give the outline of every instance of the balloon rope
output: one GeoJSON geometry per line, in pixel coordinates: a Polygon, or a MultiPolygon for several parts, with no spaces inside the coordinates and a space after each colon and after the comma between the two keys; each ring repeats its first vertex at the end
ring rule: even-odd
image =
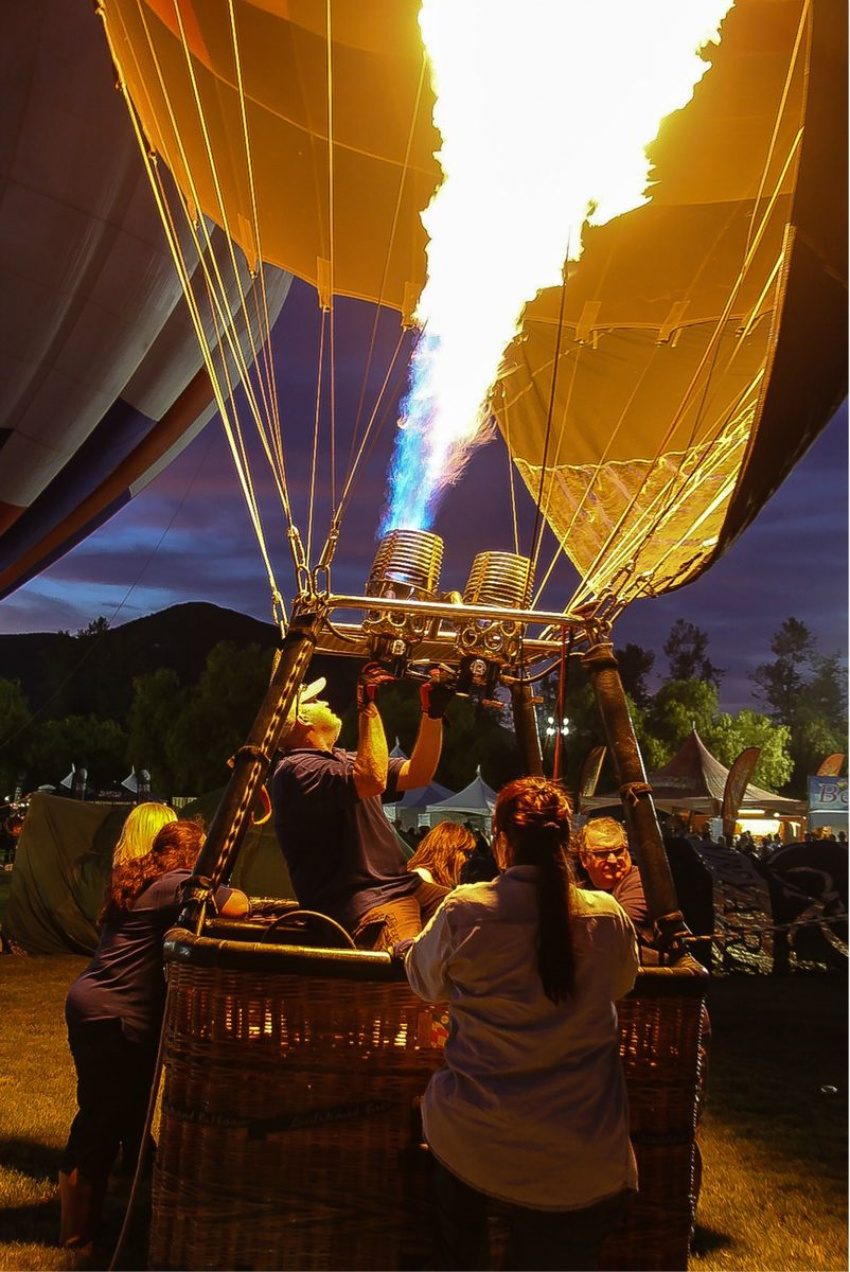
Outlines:
{"type": "MultiPolygon", "coordinates": [[[[335,176],[334,155],[335,133],[334,108],[333,50],[332,0],[326,0],[326,73],[328,132],[327,148],[328,152],[327,176],[328,180],[328,236],[330,269],[329,292],[330,317],[329,322],[329,397],[330,419],[330,501],[332,507],[335,501],[336,481],[336,410],[335,375],[336,368],[335,351],[335,318],[333,300],[334,288],[335,232],[335,176]]],[[[311,492],[310,531],[307,538],[309,543],[312,530],[312,496],[311,492]]],[[[308,549],[308,564],[310,558],[308,549]]]]}
{"type": "MultiPolygon", "coordinates": [[[[514,466],[512,460],[510,417],[510,412],[503,394],[503,412],[505,423],[505,437],[510,496],[515,554],[519,555],[519,531],[516,498],[514,466]]],[[[536,597],[533,604],[537,603],[536,597]]]]}
{"type": "MultiPolygon", "coordinates": [[[[219,313],[220,325],[225,333],[230,351],[239,369],[249,406],[268,461],[273,472],[287,522],[291,528],[292,522],[284,471],[278,471],[274,462],[235,325],[235,316],[231,316],[227,300],[227,292],[205,220],[198,217],[198,224],[203,227],[205,250],[201,245],[191,210],[183,200],[187,224],[197,251],[200,265],[207,280],[208,294],[215,297],[214,304],[219,313]],[[217,285],[212,284],[210,265],[217,285]]],[[[196,108],[218,197],[221,218],[253,359],[257,358],[256,349],[230,230],[209,138],[204,114],[190,53],[178,9],[176,10],[188,75],[192,84],[196,108]]],[[[139,12],[146,35],[149,50],[176,142],[194,206],[199,207],[200,201],[190,162],[183,143],[143,8],[139,3],[139,12]]],[[[146,94],[151,113],[155,114],[147,89],[145,73],[136,61],[138,77],[146,94]]],[[[202,334],[198,340],[206,340],[202,334]]],[[[168,166],[174,168],[173,160],[168,166]]]]}
{"type": "MultiPolygon", "coordinates": [[[[781,122],[784,115],[788,97],[802,42],[804,33],[808,27],[811,0],[804,0],[798,24],[794,47],[791,54],[780,101],[777,109],[772,136],[768,148],[757,193],[754,200],[754,207],[757,208],[763,196],[769,170],[777,144],[781,122]]],[[[756,218],[751,218],[744,250],[745,258],[749,250],[753,226],[756,218]]]]}
{"type": "MultiPolygon", "coordinates": [[[[556,451],[556,456],[561,453],[572,396],[584,351],[583,347],[579,346],[572,360],[572,371],[566,400],[561,416],[561,424],[556,451]]],[[[542,582],[538,584],[534,600],[535,605],[539,603],[540,597],[563,550],[563,542],[559,542],[542,582]]],[[[610,436],[605,449],[597,464],[595,471],[587,488],[583,494],[580,503],[585,501],[595,480],[602,468],[605,458],[613,440],[610,436]]],[[[552,472],[549,477],[544,515],[548,519],[555,488],[555,476],[552,472]]],[[[564,542],[568,541],[577,514],[574,512],[570,526],[562,537],[564,542]]]]}
{"type": "Polygon", "coordinates": [[[350,467],[349,474],[333,519],[337,527],[349,499],[355,476],[378,412],[383,400],[405,338],[405,331],[401,330],[380,391],[361,440],[356,457],[350,467]]]}
{"type": "MultiPolygon", "coordinates": [[[[228,403],[223,392],[192,284],[191,277],[152,150],[145,139],[138,116],[128,94],[120,60],[107,22],[106,34],[141,155],[183,291],[215,399],[236,464],[237,472],[266,569],[272,596],[279,596],[254,499],[239,459],[230,412],[233,402],[228,403]]],[[[211,241],[205,226],[206,252],[202,249],[186,203],[181,201],[207,286],[208,299],[215,294],[207,267],[207,255],[216,263],[211,241]]],[[[161,81],[161,70],[157,62],[148,27],[141,13],[148,40],[149,49],[161,81]]],[[[136,68],[141,84],[146,84],[137,60],[136,68]]],[[[241,350],[237,339],[235,357],[241,361],[241,350]]],[[[217,301],[211,306],[215,322],[215,311],[219,306],[217,301]]],[[[246,385],[249,401],[252,395],[250,385],[246,385]]],[[[171,108],[166,96],[166,104],[171,108]]]]}
{"type": "Polygon", "coordinates": [[[228,0],[228,5],[237,78],[237,86],[252,214],[252,226],[256,249],[256,268],[260,291],[259,297],[255,286],[251,289],[255,304],[258,330],[265,336],[260,345],[260,368],[258,376],[279,470],[284,487],[286,483],[284,456],[276,382],[270,352],[270,338],[271,328],[263,253],[261,228],[258,210],[251,141],[248,125],[241,54],[238,38],[233,0],[228,0]]]}
{"type": "MultiPolygon", "coordinates": [[[[410,160],[417,121],[420,113],[428,57],[423,49],[416,95],[408,132],[404,158],[399,178],[398,187],[380,285],[372,323],[369,347],[364,369],[349,451],[349,470],[351,468],[365,403],[365,399],[377,338],[377,332],[381,314],[381,304],[385,289],[399,221],[406,179],[410,168],[410,160]]],[[[374,422],[378,403],[370,416],[368,428],[374,422]]],[[[361,445],[358,451],[358,459],[363,449],[361,445]]]]}
{"type": "Polygon", "coordinates": [[[562,284],[551,381],[539,485],[536,501],[534,526],[532,532],[530,557],[532,571],[535,567],[539,553],[542,534],[542,501],[557,384],[561,343],[563,335],[567,273],[567,264],[569,257],[569,238],[568,240],[562,270],[562,284]]]}
{"type": "Polygon", "coordinates": [[[337,533],[350,496],[361,459],[374,443],[372,432],[404,341],[406,330],[402,327],[382,384],[359,443],[358,438],[370,373],[377,341],[377,333],[381,312],[381,301],[385,288],[396,237],[406,179],[410,168],[410,159],[417,122],[420,113],[427,63],[427,58],[423,50],[415,99],[408,132],[404,158],[399,178],[398,188],[379,291],[372,324],[369,347],[361,382],[360,393],[349,450],[348,469],[339,502],[333,510],[331,521],[331,531],[321,554],[321,561],[329,560],[332,553],[331,536],[337,533]]]}
{"type": "MultiPolygon", "coordinates": [[[[801,129],[794,137],[755,236],[712,334],[708,347],[694,375],[671,425],[647,468],[646,476],[614,526],[583,581],[584,589],[592,590],[592,571],[608,566],[609,576],[633,549],[634,542],[655,533],[663,522],[682,506],[684,501],[692,499],[694,491],[716,465],[696,464],[683,478],[679,467],[637,519],[628,537],[624,536],[614,552],[613,544],[626,516],[631,512],[684,411],[687,399],[695,390],[698,378],[708,364],[694,423],[685,449],[688,453],[694,448],[697,424],[704,415],[705,402],[720,350],[722,333],[733,305],[760,245],[786,176],[802,138],[801,129]]],[[[755,394],[764,371],[762,366],[739,396],[736,404],[723,412],[716,424],[705,431],[702,446],[707,454],[725,432],[729,432],[735,445],[746,444],[747,437],[735,438],[743,422],[747,436],[752,431],[757,403],[753,403],[749,421],[742,418],[746,413],[740,405],[747,393],[755,394]]],[[[744,331],[750,330],[766,293],[778,275],[784,253],[784,246],[758,298],[748,313],[744,331]]],[[[732,365],[741,350],[740,335],[727,361],[726,369],[732,365]]],[[[724,488],[726,498],[731,497],[738,477],[734,475],[724,488]]],[[[581,587],[570,601],[570,608],[579,602],[581,587]]],[[[705,520],[701,513],[689,532],[705,520]]],[[[712,507],[715,511],[719,505],[715,498],[712,507]]]]}
{"type": "MultiPolygon", "coordinates": [[[[780,194],[783,183],[800,145],[803,131],[801,126],[792,140],[762,217],[751,216],[740,270],[723,313],[717,323],[709,346],[710,364],[703,386],[700,405],[696,411],[687,450],[693,447],[720,347],[719,335],[765,233],[780,194]]],[[[754,204],[754,214],[764,196],[769,168],[774,158],[781,122],[787,107],[789,93],[809,18],[810,0],[805,0],[798,23],[794,46],[789,61],[754,204]]],[[[669,496],[667,505],[658,512],[648,530],[649,535],[687,499],[704,479],[708,470],[716,465],[697,464],[678,486],[674,477],[666,486],[669,496]]],[[[775,282],[784,256],[784,246],[755,302],[751,307],[726,365],[728,371],[740,353],[745,337],[752,329],[767,294],[775,282]]],[[[742,416],[741,404],[748,393],[756,394],[763,372],[763,367],[740,394],[736,406],[725,413],[705,435],[704,448],[716,442],[736,417],[740,420],[742,416]]],[[[615,568],[625,557],[646,517],[644,512],[626,543],[619,551],[600,560],[622,522],[622,516],[590,570],[606,565],[615,568]]],[[[689,386],[673,424],[657,450],[653,464],[657,460],[681,415],[699,374],[705,364],[704,358],[689,386]]],[[[737,482],[737,473],[712,502],[711,511],[715,512],[725,498],[730,498],[737,482]]],[[[690,534],[707,519],[704,511],[690,528],[690,534]]],[[[755,401],[746,434],[751,433],[757,409],[755,401]]],[[[589,570],[583,584],[590,590],[591,579],[589,570]]],[[[569,604],[576,604],[581,592],[580,588],[569,604]]],[[[641,491],[641,486],[626,513],[630,511],[641,491]]],[[[673,550],[672,546],[659,561],[666,560],[673,550]]]]}
{"type": "MultiPolygon", "coordinates": [[[[687,449],[693,447],[698,425],[703,416],[709,385],[713,376],[720,347],[719,335],[761,240],[801,137],[800,131],[792,142],[765,213],[760,219],[751,218],[742,267],[725,310],[715,328],[711,344],[686,393],[671,426],[647,468],[646,478],[613,528],[568,606],[572,608],[594,590],[595,577],[605,568],[610,579],[620,562],[625,567],[636,542],[656,530],[663,520],[682,506],[683,501],[717,467],[717,463],[698,462],[681,480],[681,472],[676,473],[642,513],[628,535],[621,537],[614,552],[613,541],[618,538],[624,521],[640,497],[684,410],[708,361],[708,370],[702,385],[701,402],[695,413],[687,449]],[[651,527],[643,534],[647,518],[656,509],[651,527]],[[757,243],[752,240],[757,225],[757,243]]],[[[809,1],[806,0],[784,86],[755,204],[760,203],[766,184],[766,174],[774,154],[781,116],[785,108],[794,67],[798,57],[809,1]]],[[[558,535],[561,541],[538,592],[542,591],[588,497],[600,475],[612,442],[622,427],[633,393],[608,441],[605,451],[572,514],[569,526],[558,535]]],[[[761,371],[740,393],[738,400],[705,435],[705,447],[733,428],[732,449],[741,444],[739,433],[743,416],[741,404],[748,394],[756,390],[761,371]]],[[[728,370],[742,351],[744,337],[750,332],[781,266],[780,255],[749,314],[727,362],[728,370]]],[[[705,514],[700,514],[690,533],[705,521],[705,514]]],[[[734,485],[724,485],[723,497],[728,498],[734,485]]],[[[654,358],[654,352],[641,376],[642,382],[654,358]]],[[[712,500],[711,513],[718,511],[719,499],[712,500]]],[[[673,545],[661,560],[666,560],[677,545],[673,545]]]]}
{"type": "Polygon", "coordinates": [[[318,461],[318,444],[320,419],[322,376],[324,361],[325,340],[327,320],[327,310],[322,310],[319,347],[317,362],[317,376],[311,466],[306,552],[306,564],[309,571],[312,559],[312,538],[315,502],[316,481],[318,461]]]}
{"type": "MultiPolygon", "coordinates": [[[[234,246],[234,237],[230,226],[204,109],[179,5],[175,9],[188,76],[192,86],[194,100],[227,244],[252,357],[251,364],[256,365],[259,359],[234,246]]],[[[231,319],[226,290],[214,255],[212,261],[220,293],[224,327],[228,335],[228,343],[239,368],[257,430],[269,463],[275,475],[288,524],[291,526],[285,467],[275,467],[265,428],[275,435],[275,425],[271,421],[268,397],[263,393],[266,410],[265,422],[254,394],[249,365],[244,358],[235,325],[235,314],[231,319]]],[[[257,233],[258,222],[241,68],[234,20],[231,25],[248,174],[252,197],[252,214],[255,224],[252,233],[254,241],[246,251],[246,257],[253,254],[253,262],[249,262],[249,269],[258,268],[264,293],[265,281],[257,233]]],[[[162,89],[196,205],[199,201],[187,156],[181,140],[158,62],[157,69],[162,89]]],[[[260,345],[267,348],[270,341],[270,327],[266,308],[265,317],[260,326],[260,345]]],[[[277,458],[283,457],[280,447],[277,458]]],[[[262,389],[262,376],[258,373],[262,389]]]]}

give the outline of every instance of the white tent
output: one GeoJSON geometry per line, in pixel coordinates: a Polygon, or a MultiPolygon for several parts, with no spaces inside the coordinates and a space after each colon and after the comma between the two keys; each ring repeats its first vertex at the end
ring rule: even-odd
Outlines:
{"type": "Polygon", "coordinates": [[[458,822],[470,821],[474,827],[489,830],[496,797],[495,791],[484,782],[478,765],[475,777],[471,783],[456,794],[437,803],[429,804],[426,809],[432,826],[444,820],[450,820],[458,822]]]}
{"type": "Polygon", "coordinates": [[[401,798],[393,803],[385,805],[385,811],[402,830],[416,829],[421,823],[422,815],[426,813],[429,806],[442,801],[453,794],[450,789],[432,781],[427,787],[406,790],[401,798]]]}

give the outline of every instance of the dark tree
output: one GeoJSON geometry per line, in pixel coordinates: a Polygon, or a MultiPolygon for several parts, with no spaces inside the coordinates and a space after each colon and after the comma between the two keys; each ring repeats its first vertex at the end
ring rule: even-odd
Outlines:
{"type": "Polygon", "coordinates": [[[720,682],[725,672],[710,661],[707,654],[708,635],[695,625],[681,618],[676,620],[663,647],[664,652],[668,659],[669,671],[668,680],[675,681],[700,680],[708,682],[719,688],[720,682]]]}
{"type": "Polygon", "coordinates": [[[756,669],[753,677],[757,685],[755,696],[765,705],[769,714],[782,723],[792,724],[806,679],[805,673],[811,664],[815,649],[815,642],[809,630],[804,623],[792,616],[784,621],[772,639],[770,649],[775,656],[773,661],[761,664],[756,669]]]}
{"type": "Polygon", "coordinates": [[[615,652],[619,667],[620,677],[624,688],[634,703],[641,707],[646,707],[650,700],[650,692],[647,681],[655,662],[655,653],[631,642],[615,652]]]}
{"type": "Polygon", "coordinates": [[[823,656],[818,654],[815,641],[805,624],[794,617],[785,620],[771,641],[772,661],[759,665],[754,673],[755,693],[774,720],[789,727],[791,740],[789,748],[794,764],[791,792],[801,797],[806,794],[806,777],[813,775],[827,754],[847,751],[847,706],[846,673],[838,655],[823,656]]]}

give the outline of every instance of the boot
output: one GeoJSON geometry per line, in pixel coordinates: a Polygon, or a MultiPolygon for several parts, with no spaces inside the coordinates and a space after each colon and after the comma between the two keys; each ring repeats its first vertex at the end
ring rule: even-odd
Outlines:
{"type": "Polygon", "coordinates": [[[60,1227],[60,1244],[84,1256],[91,1255],[103,1198],[103,1189],[87,1179],[76,1168],[68,1174],[59,1171],[59,1185],[61,1214],[60,1227]]]}

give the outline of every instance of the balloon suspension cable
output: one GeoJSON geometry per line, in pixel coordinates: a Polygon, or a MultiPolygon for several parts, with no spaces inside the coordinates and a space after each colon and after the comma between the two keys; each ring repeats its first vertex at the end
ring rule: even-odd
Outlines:
{"type": "MultiPolygon", "coordinates": [[[[761,217],[757,214],[765,192],[792,83],[809,17],[810,0],[804,1],[759,181],[742,256],[742,264],[704,354],[648,467],[646,477],[612,528],[569,603],[569,608],[583,604],[586,595],[599,587],[599,573],[604,569],[611,587],[612,572],[631,565],[634,572],[636,545],[655,534],[665,519],[692,497],[693,490],[716,475],[729,470],[730,457],[743,445],[751,430],[762,369],[757,372],[706,434],[705,456],[686,473],[676,472],[664,484],[625,535],[622,526],[634,510],[684,414],[699,390],[700,400],[689,435],[692,446],[701,421],[720,351],[720,338],[743,283],[753,263],[802,138],[802,130],[796,129],[772,186],[770,196],[761,217]],[[717,442],[725,436],[724,445],[718,449],[717,442]]],[[[783,257],[781,253],[737,333],[738,339],[728,359],[727,370],[740,354],[749,333],[778,274],[783,257]]],[[[635,395],[633,391],[609,437],[594,473],[572,513],[570,524],[560,537],[566,541],[584,508],[635,395]]],[[[701,513],[700,522],[715,514],[732,493],[735,480],[730,476],[707,512],[701,513]]],[[[654,571],[676,551],[673,544],[654,566],[654,571]]],[[[634,389],[639,388],[652,364],[648,361],[634,389]]],[[[555,554],[545,577],[547,581],[559,553],[555,554]]],[[[687,566],[679,566],[674,577],[680,577],[687,566]]]]}
{"type": "Polygon", "coordinates": [[[327,323],[327,310],[323,308],[321,322],[316,374],[316,391],[311,459],[307,529],[306,560],[308,567],[311,559],[313,527],[316,493],[316,484],[318,464],[318,447],[322,390],[322,375],[325,358],[325,346],[327,323]]]}
{"type": "Polygon", "coordinates": [[[297,526],[290,524],[287,531],[287,536],[293,561],[298,599],[303,601],[313,596],[312,580],[307,566],[303,544],[297,526]]]}
{"type": "MultiPolygon", "coordinates": [[[[409,126],[404,158],[399,177],[398,187],[384,263],[371,330],[369,347],[363,373],[349,452],[349,472],[352,476],[373,422],[390,373],[388,372],[361,443],[357,447],[357,438],[364,408],[367,388],[376,344],[382,304],[399,222],[406,179],[409,173],[417,120],[420,112],[427,70],[429,64],[427,55],[423,46],[418,84],[409,126]],[[355,461],[355,448],[358,456],[355,461]]],[[[394,363],[405,332],[405,320],[392,363],[394,363]]],[[[340,510],[346,497],[344,492],[340,502],[340,510]]]]}
{"type": "MultiPolygon", "coordinates": [[[[243,285],[221,192],[203,110],[185,37],[181,40],[216,189],[238,295],[239,310],[232,311],[210,234],[203,218],[197,218],[198,193],[148,27],[142,14],[150,54],[153,59],[188,183],[190,201],[180,200],[207,289],[207,298],[218,341],[222,370],[217,372],[195,298],[189,272],[162,183],[158,179],[155,195],[193,320],[249,512],[268,575],[273,607],[280,607],[280,594],[265,542],[247,454],[241,432],[225,350],[225,344],[234,359],[270,470],[273,474],[288,527],[292,522],[275,380],[270,358],[270,316],[253,177],[253,166],[241,74],[241,59],[231,2],[231,26],[253,212],[253,251],[249,252],[248,276],[255,280],[249,289],[243,285]],[[240,311],[261,400],[257,400],[251,368],[242,353],[242,344],[236,323],[240,311]],[[253,317],[245,301],[249,290],[253,304],[253,317]],[[224,403],[229,400],[233,413],[224,403]]],[[[145,143],[130,99],[126,100],[152,182],[150,147],[145,143]]]]}
{"type": "MultiPolygon", "coordinates": [[[[803,130],[798,130],[790,143],[763,215],[758,219],[755,233],[750,229],[742,263],[712,330],[710,338],[664,434],[659,441],[642,482],[610,529],[594,560],[585,572],[582,583],[570,601],[569,607],[581,606],[583,594],[596,586],[595,577],[605,564],[610,571],[635,550],[635,544],[654,534],[665,519],[686,500],[691,498],[696,484],[701,484],[725,463],[730,452],[742,445],[752,426],[747,399],[757,393],[762,374],[760,370],[741,390],[734,405],[726,410],[706,435],[704,461],[682,476],[678,470],[669,478],[625,536],[620,535],[624,522],[639,500],[685,413],[700,394],[688,445],[693,445],[698,425],[702,421],[709,388],[716,371],[722,336],[736,301],[761,245],[784,182],[801,142],[803,130]],[[736,429],[725,448],[716,448],[717,440],[736,423],[736,429]]],[[[767,285],[750,308],[743,330],[749,330],[772,279],[776,277],[785,248],[784,244],[767,285]]],[[[710,510],[714,511],[732,492],[734,481],[730,476],[710,510]]],[[[739,339],[729,357],[728,365],[732,365],[742,347],[739,339]]],[[[787,83],[778,109],[783,109],[787,94],[787,83]]],[[[797,55],[800,31],[792,58],[792,64],[797,55]]],[[[703,511],[699,519],[704,521],[708,513],[703,511]]],[[[584,495],[581,504],[586,501],[589,490],[584,495]]],[[[579,508],[573,514],[573,525],[579,508]]]]}
{"type": "MultiPolygon", "coordinates": [[[[505,398],[503,385],[499,384],[499,389],[504,407],[506,455],[507,459],[509,489],[511,509],[514,547],[514,552],[519,556],[519,530],[514,467],[511,457],[512,453],[510,427],[510,417],[505,398]]],[[[536,600],[539,599],[543,587],[538,589],[536,600]]]]}
{"type": "Polygon", "coordinates": [[[543,451],[541,460],[540,479],[535,509],[535,517],[529,556],[531,561],[531,569],[536,568],[542,538],[543,518],[542,509],[543,495],[552,425],[559,366],[560,352],[563,336],[566,295],[567,276],[570,242],[569,237],[561,273],[562,283],[552,377],[551,382],[543,451]]]}
{"type": "MultiPolygon", "coordinates": [[[[353,462],[350,467],[339,503],[333,514],[333,523],[338,528],[351,495],[357,471],[364,454],[368,454],[373,445],[378,432],[386,421],[386,409],[378,431],[373,434],[373,430],[378,413],[387,400],[387,389],[395,371],[406,333],[403,328],[400,333],[380,390],[353,462]]],[[[403,365],[401,369],[402,375],[404,370],[403,365]]]]}
{"type": "MultiPolygon", "coordinates": [[[[326,0],[326,71],[328,155],[327,181],[328,187],[328,244],[330,312],[329,329],[329,391],[330,425],[330,494],[331,506],[335,503],[336,480],[336,373],[335,313],[333,305],[335,249],[335,175],[334,152],[335,140],[333,58],[333,47],[332,0],[326,0]]],[[[312,508],[308,546],[311,540],[312,524],[312,508]]]]}
{"type": "Polygon", "coordinates": [[[331,525],[321,556],[312,574],[312,583],[314,594],[325,598],[331,593],[331,568],[340,534],[338,518],[335,518],[331,525]],[[321,585],[320,575],[324,575],[324,586],[321,585]]]}

